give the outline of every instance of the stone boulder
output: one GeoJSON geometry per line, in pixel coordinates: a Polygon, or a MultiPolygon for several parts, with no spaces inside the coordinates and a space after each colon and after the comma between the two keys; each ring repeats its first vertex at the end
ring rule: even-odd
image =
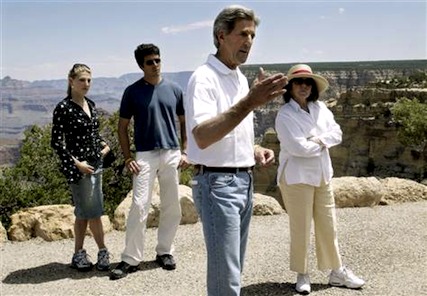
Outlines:
{"type": "Polygon", "coordinates": [[[199,218],[192,196],[192,188],[184,185],[179,185],[180,202],[182,213],[181,224],[193,224],[198,222],[199,218]]]}
{"type": "Polygon", "coordinates": [[[380,183],[385,190],[385,194],[381,200],[381,204],[386,205],[405,202],[413,202],[427,200],[427,186],[423,184],[416,182],[412,180],[391,177],[389,178],[380,179],[380,183]]]}
{"type": "MultiPolygon", "coordinates": [[[[75,218],[74,213],[74,208],[70,205],[44,205],[19,211],[11,216],[11,224],[8,232],[10,240],[15,241],[23,241],[28,240],[34,237],[40,237],[47,241],[52,241],[74,237],[74,222],[75,218]]],[[[109,232],[112,228],[108,216],[103,216],[102,219],[104,228],[104,232],[109,232]]],[[[91,235],[89,228],[87,234],[91,235]]]]}
{"type": "Polygon", "coordinates": [[[46,240],[50,241],[61,238],[68,238],[73,237],[73,224],[74,220],[73,215],[73,208],[69,205],[51,205],[47,206],[42,206],[20,210],[11,216],[11,224],[8,232],[9,238],[13,241],[24,241],[40,235],[46,240]],[[51,234],[48,238],[45,234],[47,228],[51,229],[51,234]]]}
{"type": "Polygon", "coordinates": [[[146,224],[147,228],[158,227],[159,223],[160,213],[160,198],[158,194],[156,193],[157,194],[153,194],[152,198],[151,205],[147,219],[147,223],[146,224]]]}
{"type": "Polygon", "coordinates": [[[340,208],[347,207],[372,207],[379,204],[385,194],[386,194],[385,189],[381,182],[375,177],[341,177],[337,178],[333,178],[331,183],[334,193],[336,207],[340,208]]]}
{"type": "MultiPolygon", "coordinates": [[[[182,216],[180,224],[193,224],[198,222],[198,215],[192,197],[192,190],[190,187],[183,185],[179,185],[179,198],[182,212],[182,216]]],[[[123,231],[126,230],[126,223],[130,207],[132,203],[132,191],[130,191],[125,198],[116,209],[114,213],[114,218],[113,223],[115,229],[123,231]]],[[[156,182],[153,190],[153,194],[151,204],[148,215],[147,222],[147,228],[158,227],[160,211],[160,203],[159,190],[158,183],[156,182]]]]}
{"type": "Polygon", "coordinates": [[[4,243],[3,242],[7,241],[8,240],[7,233],[3,225],[0,222],[0,245],[4,243]]]}
{"type": "Polygon", "coordinates": [[[281,205],[280,204],[274,197],[265,195],[258,193],[254,193],[253,208],[253,215],[261,216],[272,215],[279,215],[285,213],[285,212],[281,205]]]}
{"type": "Polygon", "coordinates": [[[127,195],[125,198],[119,205],[114,212],[113,222],[113,226],[115,230],[124,231],[126,228],[126,223],[128,216],[129,211],[132,201],[132,197],[133,191],[131,190],[127,195]]]}

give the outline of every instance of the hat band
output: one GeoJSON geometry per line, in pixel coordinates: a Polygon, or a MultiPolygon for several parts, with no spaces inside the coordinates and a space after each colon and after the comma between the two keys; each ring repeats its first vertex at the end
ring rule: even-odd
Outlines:
{"type": "Polygon", "coordinates": [[[300,70],[296,71],[291,74],[292,75],[303,73],[313,74],[312,73],[311,71],[302,69],[303,70],[300,70]]]}

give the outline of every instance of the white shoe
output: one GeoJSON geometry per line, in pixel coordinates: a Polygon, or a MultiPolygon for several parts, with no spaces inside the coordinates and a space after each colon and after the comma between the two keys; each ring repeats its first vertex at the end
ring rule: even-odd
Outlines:
{"type": "Polygon", "coordinates": [[[329,280],[329,284],[333,286],[340,286],[340,287],[344,286],[348,288],[355,289],[361,288],[365,283],[363,279],[360,278],[353,274],[353,272],[349,269],[345,267],[342,267],[339,271],[335,271],[333,270],[330,274],[329,280]]]}
{"type": "Polygon", "coordinates": [[[311,291],[310,279],[308,274],[304,274],[298,273],[297,276],[296,291],[299,293],[304,294],[306,295],[310,293],[311,291]]]}

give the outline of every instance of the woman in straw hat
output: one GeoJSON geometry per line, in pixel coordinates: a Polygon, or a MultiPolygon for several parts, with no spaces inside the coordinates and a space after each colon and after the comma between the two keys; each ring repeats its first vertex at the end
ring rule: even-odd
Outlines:
{"type": "Polygon", "coordinates": [[[297,272],[296,290],[300,293],[309,294],[311,290],[308,272],[308,252],[310,240],[311,223],[313,219],[315,228],[316,252],[319,270],[332,269],[329,279],[329,285],[359,288],[364,285],[364,281],[356,276],[342,264],[337,239],[335,205],[333,193],[330,183],[333,173],[331,161],[329,154],[329,148],[340,144],[342,139],[342,132],[339,125],[335,121],[332,113],[323,102],[318,101],[319,95],[328,88],[328,82],[324,77],[314,74],[309,66],[304,64],[299,64],[292,67],[287,74],[289,83],[285,87],[287,91],[283,96],[286,103],[279,110],[275,124],[280,144],[280,150],[278,174],[278,181],[290,222],[290,270],[297,272]]]}

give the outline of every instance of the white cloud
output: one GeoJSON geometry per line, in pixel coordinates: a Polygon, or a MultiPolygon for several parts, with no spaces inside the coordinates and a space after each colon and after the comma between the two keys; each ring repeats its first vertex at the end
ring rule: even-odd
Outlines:
{"type": "Polygon", "coordinates": [[[163,33],[168,34],[172,34],[177,33],[190,31],[209,27],[212,27],[214,21],[210,20],[208,21],[202,21],[179,26],[172,26],[164,27],[161,29],[163,33]]]}
{"type": "Polygon", "coordinates": [[[344,8],[339,8],[338,10],[339,14],[344,14],[345,10],[344,8]]]}

